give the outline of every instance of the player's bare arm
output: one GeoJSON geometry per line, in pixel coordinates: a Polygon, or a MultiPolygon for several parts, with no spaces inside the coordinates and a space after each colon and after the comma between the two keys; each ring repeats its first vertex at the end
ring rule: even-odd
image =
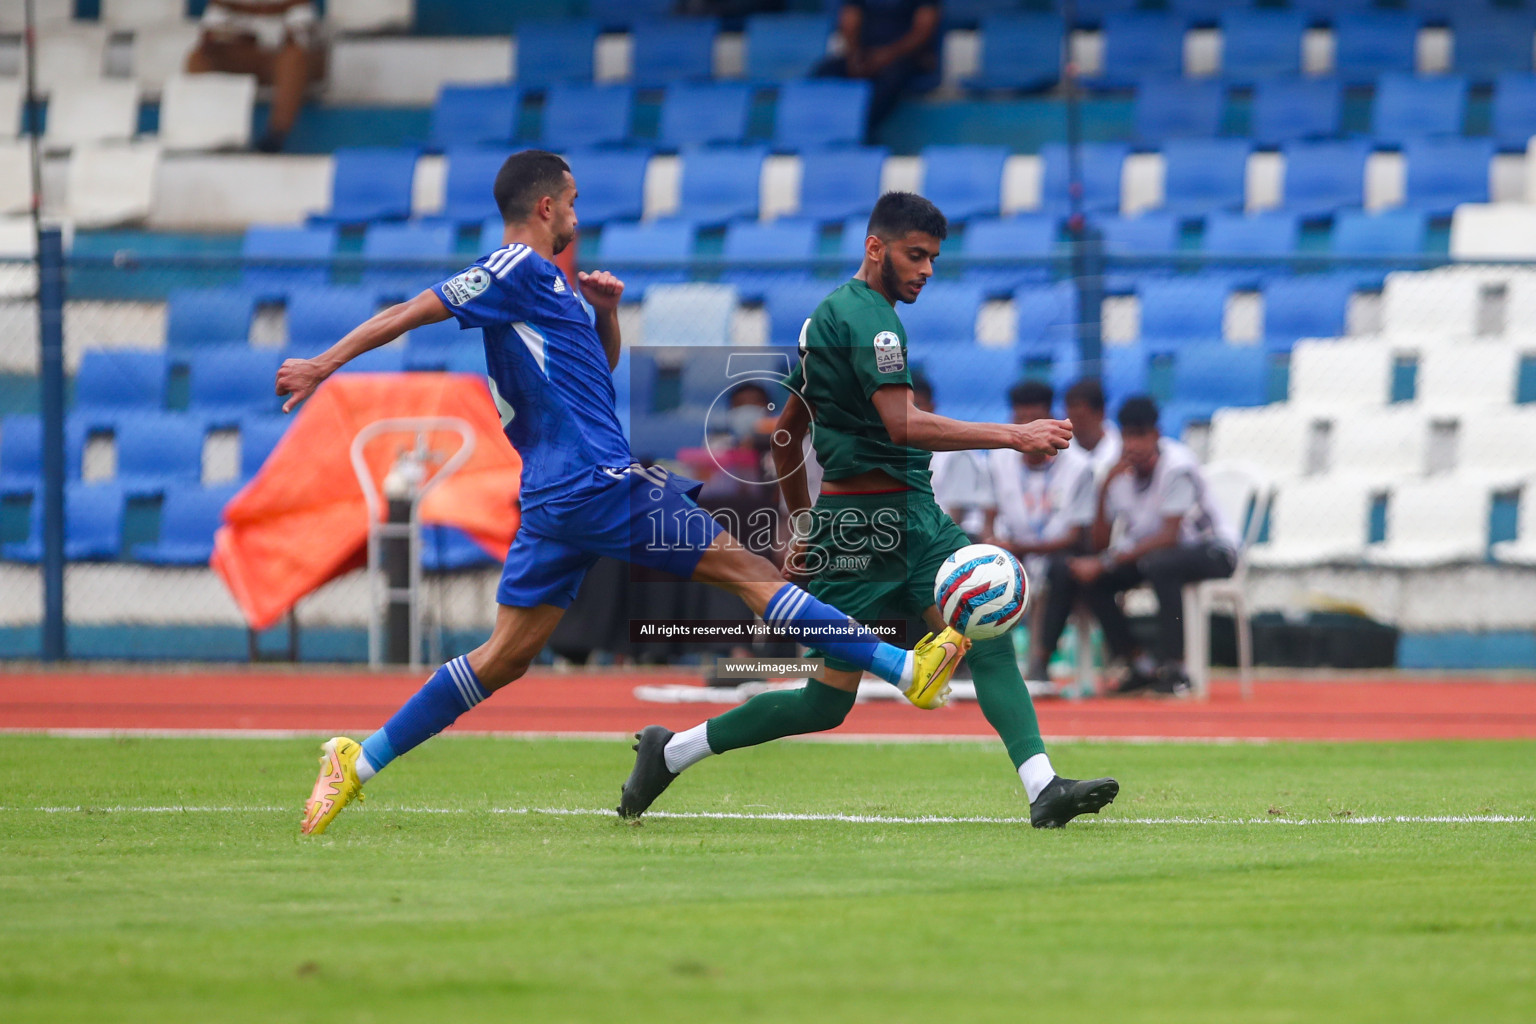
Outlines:
{"type": "MultiPolygon", "coordinates": [[[[790,390],[771,437],[771,451],[781,492],[791,525],[812,507],[805,467],[804,441],[812,419],[812,412],[800,395],[790,390]]],[[[801,530],[792,538],[786,556],[782,573],[785,578],[793,581],[803,576],[795,568],[801,564],[805,536],[801,530]]]]}
{"type": "Polygon", "coordinates": [[[995,424],[960,421],[918,409],[914,402],[912,388],[895,384],[879,387],[871,398],[893,443],[929,451],[959,451],[983,449],[1012,449],[1025,454],[1052,456],[1070,446],[1072,435],[1071,422],[1060,420],[1037,420],[1024,424],[995,424]]]}
{"type": "Polygon", "coordinates": [[[410,300],[382,310],[350,332],[324,353],[309,359],[287,359],[280,368],[275,381],[276,394],[290,396],[283,406],[284,414],[293,410],[328,377],[350,360],[393,341],[410,330],[448,319],[449,312],[434,292],[427,290],[410,300]]]}
{"type": "Polygon", "coordinates": [[[578,272],[578,285],[584,298],[593,308],[596,314],[596,329],[603,346],[611,369],[617,368],[621,347],[621,336],[617,312],[624,289],[624,283],[609,271],[600,271],[591,273],[578,272]]]}

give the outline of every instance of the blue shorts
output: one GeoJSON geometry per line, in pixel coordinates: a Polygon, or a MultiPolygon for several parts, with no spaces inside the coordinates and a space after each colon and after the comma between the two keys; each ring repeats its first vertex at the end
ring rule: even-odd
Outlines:
{"type": "Polygon", "coordinates": [[[573,600],[586,572],[599,557],[607,556],[688,579],[722,528],[694,500],[703,484],[656,468],[634,465],[620,469],[595,468],[590,486],[526,510],[508,554],[497,593],[497,604],[515,607],[532,607],[543,604],[566,608],[573,600]]]}

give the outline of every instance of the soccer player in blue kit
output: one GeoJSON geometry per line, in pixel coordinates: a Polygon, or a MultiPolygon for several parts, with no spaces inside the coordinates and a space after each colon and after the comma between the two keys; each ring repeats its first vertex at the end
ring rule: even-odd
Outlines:
{"type": "Polygon", "coordinates": [[[970,643],[952,628],[926,638],[911,652],[880,641],[876,635],[782,578],[771,561],[750,552],[700,511],[693,500],[701,485],[635,462],[616,413],[612,375],[621,347],[617,310],[624,284],[608,272],[578,274],[577,287],[594,312],[591,316],[553,258],[572,241],[576,228],[576,183],[562,157],[529,149],[509,157],[495,179],[494,196],[506,226],[503,247],[408,301],[383,310],[314,358],[285,361],[275,383],[289,412],[346,362],[423,325],[454,317],[462,328],[482,328],[490,388],[507,438],[522,458],[521,525],[509,551],[497,595],[498,611],[490,640],[471,652],[446,663],[376,732],[361,742],[338,736],[323,744],[319,774],[300,827],[305,834],[320,834],[374,774],[525,673],[575,595],[586,570],[603,554],[720,587],[740,597],[765,622],[892,682],[919,708],[938,707],[948,699],[948,680],[970,643]],[[661,544],[652,535],[657,519],[663,523],[661,544]]]}

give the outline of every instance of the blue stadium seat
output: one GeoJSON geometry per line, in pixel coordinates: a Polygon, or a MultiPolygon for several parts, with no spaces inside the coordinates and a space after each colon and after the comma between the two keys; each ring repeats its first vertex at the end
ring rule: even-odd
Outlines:
{"type": "Polygon", "coordinates": [[[317,222],[358,224],[381,220],[400,220],[410,218],[417,150],[368,147],[364,148],[339,148],[333,152],[334,171],[330,211],[315,218],[317,222]]]}
{"type": "Polygon", "coordinates": [[[606,31],[626,31],[644,21],[663,19],[669,16],[676,5],[672,0],[586,0],[586,14],[606,31]]]}
{"type": "MultiPolygon", "coordinates": [[[[112,483],[83,484],[71,483],[65,487],[65,558],[72,561],[116,559],[121,551],[124,492],[112,483]]],[[[36,494],[32,503],[29,539],[23,542],[4,545],[3,558],[23,562],[38,562],[42,556],[42,495],[36,494]]]]}
{"type": "Polygon", "coordinates": [[[868,217],[853,217],[845,220],[839,239],[839,256],[848,260],[850,266],[849,273],[856,271],[864,258],[865,244],[867,237],[868,217]]]}
{"type": "Polygon", "coordinates": [[[989,294],[1010,293],[1026,282],[1046,280],[1051,268],[1046,261],[1054,252],[1058,235],[1056,219],[1047,216],[1027,215],[1010,218],[973,220],[967,225],[960,248],[965,260],[961,277],[965,282],[982,286],[989,294]],[[971,263],[973,259],[988,261],[980,264],[971,263]]]}
{"type": "Polygon", "coordinates": [[[1482,82],[1493,81],[1506,73],[1528,73],[1532,71],[1533,38],[1536,34],[1536,15],[1529,10],[1509,11],[1482,10],[1473,12],[1458,10],[1454,18],[1454,53],[1453,66],[1458,73],[1482,82]]]}
{"type": "Polygon", "coordinates": [[[600,242],[600,265],[618,275],[626,284],[624,299],[639,302],[652,284],[680,283],[688,279],[687,265],[692,255],[695,227],[693,223],[679,220],[641,223],[611,223],[604,228],[600,242]]]}
{"type": "Polygon", "coordinates": [[[1363,141],[1292,142],[1285,146],[1284,209],[1304,217],[1332,216],[1338,210],[1361,208],[1364,204],[1364,174],[1371,147],[1363,141]]]}
{"type": "Polygon", "coordinates": [[[986,16],[981,21],[979,75],[965,83],[970,87],[981,89],[1042,89],[1052,87],[1061,77],[1064,40],[1062,20],[1054,14],[1009,12],[986,16]]]}
{"type": "Polygon", "coordinates": [[[1255,88],[1250,120],[1250,135],[1258,145],[1272,146],[1295,140],[1332,137],[1340,133],[1343,107],[1343,88],[1337,79],[1276,79],[1259,81],[1255,88]]]}
{"type": "Polygon", "coordinates": [[[1360,211],[1347,211],[1336,217],[1331,236],[1331,250],[1334,255],[1349,256],[1393,256],[1418,255],[1423,249],[1427,227],[1425,212],[1415,209],[1398,209],[1371,213],[1360,211]]]}
{"type": "Polygon", "coordinates": [[[456,319],[451,317],[446,320],[426,325],[411,331],[407,338],[406,364],[410,370],[444,371],[456,362],[456,358],[468,352],[481,356],[483,344],[482,332],[478,329],[461,330],[456,319]]]}
{"type": "Polygon", "coordinates": [[[1211,138],[1217,136],[1221,121],[1225,98],[1222,84],[1214,80],[1197,80],[1178,78],[1151,78],[1139,83],[1135,102],[1135,128],[1137,136],[1145,143],[1156,144],[1175,138],[1211,138]]]}
{"type": "Polygon", "coordinates": [[[283,401],[274,394],[273,380],[282,360],[279,352],[245,346],[225,346],[197,351],[189,359],[190,384],[188,410],[202,416],[206,423],[228,422],[234,423],[248,414],[258,412],[277,413],[283,401]]]}
{"type": "Polygon", "coordinates": [[[206,565],[212,554],[215,534],[222,524],[222,511],[238,491],[238,486],[204,487],[184,484],[166,487],[161,507],[159,537],[155,543],[133,544],[132,555],[136,561],[162,565],[206,565]]]}
{"type": "Polygon", "coordinates": [[[328,263],[336,249],[337,231],[334,226],[283,227],[279,226],[252,226],[247,228],[243,239],[241,254],[246,263],[244,274],[245,287],[257,301],[281,300],[292,288],[322,286],[328,279],[328,263]]]}
{"type": "Polygon", "coordinates": [[[1176,402],[1184,408],[1190,419],[1208,420],[1216,409],[1224,407],[1247,407],[1263,405],[1267,403],[1270,354],[1262,347],[1219,344],[1197,344],[1179,348],[1174,358],[1173,394],[1176,402]]]}
{"type": "Polygon", "coordinates": [[[1447,138],[1411,140],[1402,147],[1407,164],[1405,206],[1426,210],[1431,216],[1449,217],[1456,205],[1463,203],[1485,203],[1489,201],[1489,172],[1496,145],[1490,140],[1482,139],[1447,138]]]}
{"type": "Polygon", "coordinates": [[[634,88],[623,85],[555,84],[548,89],[543,113],[542,144],[547,148],[560,151],[621,143],[629,139],[631,113],[634,103],[634,88]]]}
{"type": "Polygon", "coordinates": [[[0,419],[0,497],[31,494],[42,486],[42,427],[40,416],[28,414],[9,414],[0,419]]]}
{"type": "Polygon", "coordinates": [[[744,54],[745,74],[749,80],[763,82],[800,78],[808,75],[827,54],[831,23],[825,14],[763,14],[748,17],[745,25],[744,54]]]}
{"type": "Polygon", "coordinates": [[[436,217],[459,224],[479,223],[497,211],[492,188],[500,168],[512,151],[504,148],[492,149],[458,147],[447,150],[447,164],[443,208],[436,217]]]}
{"type": "Polygon", "coordinates": [[[743,298],[752,301],[762,299],[769,284],[786,279],[803,279],[809,276],[809,261],[815,256],[819,240],[819,230],[815,222],[802,220],[778,220],[773,222],[743,221],[733,222],[727,227],[721,256],[727,268],[721,280],[737,286],[743,298]]]}
{"type": "Polygon", "coordinates": [[[292,417],[280,414],[271,416],[263,415],[243,418],[240,425],[240,447],[241,481],[248,481],[257,474],[292,422],[292,417]]]}
{"type": "Polygon", "coordinates": [[[107,409],[128,410],[158,410],[164,407],[169,367],[168,356],[162,351],[114,350],[89,349],[84,353],[75,379],[74,402],[76,408],[93,412],[107,409]]]}
{"type": "MultiPolygon", "coordinates": [[[[1079,170],[1082,187],[1082,210],[1087,213],[1113,213],[1119,211],[1121,196],[1121,169],[1131,149],[1123,143],[1084,143],[1079,148],[1079,170]]],[[[1068,149],[1064,144],[1049,143],[1041,147],[1040,154],[1043,165],[1041,211],[1056,216],[1067,216],[1070,212],[1070,165],[1068,149]]]]}
{"type": "Polygon", "coordinates": [[[802,170],[799,217],[825,222],[840,221],[859,216],[867,217],[881,193],[881,175],[889,150],[873,147],[840,147],[808,151],[801,154],[802,170]]]}
{"type": "Polygon", "coordinates": [[[352,359],[341,368],[337,373],[400,373],[406,371],[406,346],[397,344],[372,350],[352,359]]]}
{"type": "Polygon", "coordinates": [[[1172,14],[1137,11],[1108,15],[1103,18],[1104,44],[1103,70],[1092,84],[1113,88],[1128,87],[1143,79],[1154,76],[1177,76],[1183,73],[1184,20],[1172,14]]]}
{"type": "Polygon", "coordinates": [[[200,414],[147,412],[120,415],[114,429],[117,462],[116,481],[128,495],[161,493],[167,485],[175,482],[196,483],[201,479],[205,421],[200,414]]]}
{"type": "Polygon", "coordinates": [[[635,25],[631,35],[633,47],[632,68],[632,82],[640,88],[659,88],[676,81],[690,79],[707,79],[711,77],[714,40],[719,31],[719,23],[711,19],[688,19],[676,18],[648,20],[635,25]]]}
{"type": "Polygon", "coordinates": [[[1493,97],[1492,120],[1493,135],[1502,148],[1525,150],[1531,137],[1536,135],[1536,74],[1524,73],[1513,73],[1499,76],[1493,97]]]}
{"type": "Polygon", "coordinates": [[[456,230],[451,224],[436,222],[415,222],[403,224],[388,223],[371,225],[364,236],[362,256],[381,265],[364,268],[363,282],[379,297],[391,301],[404,301],[448,276],[454,267],[453,255],[456,243],[456,230]]]}
{"type": "Polygon", "coordinates": [[[945,350],[915,357],[914,362],[933,387],[936,409],[949,416],[976,421],[1000,422],[1007,416],[1007,390],[1021,379],[1023,372],[1019,353],[1014,350],[974,346],[962,353],[945,350]]]}
{"type": "Polygon", "coordinates": [[[681,172],[680,211],[697,223],[718,224],[740,219],[752,219],[758,217],[761,168],[767,152],[755,146],[735,149],[698,149],[684,153],[681,172]]]}
{"type": "Polygon", "coordinates": [[[769,321],[769,340],[772,345],[797,346],[803,323],[840,282],[814,279],[795,280],[781,280],[770,283],[764,292],[764,303],[769,321]]]}
{"type": "Polygon", "coordinates": [[[1002,174],[1009,150],[1001,146],[928,146],[922,150],[924,172],[922,194],[935,203],[951,222],[961,222],[977,217],[997,216],[1000,210],[1002,174]]]}
{"type": "Polygon", "coordinates": [[[1233,7],[1232,0],[1166,0],[1165,6],[1191,24],[1215,25],[1221,17],[1233,7]]]}
{"type": "Polygon", "coordinates": [[[168,294],[166,336],[167,346],[172,349],[185,349],[236,342],[244,344],[248,341],[256,300],[250,291],[240,288],[207,288],[203,289],[174,289],[168,294]]]}
{"type": "Polygon", "coordinates": [[[1180,225],[1178,216],[1162,211],[1149,211],[1133,217],[1115,217],[1096,219],[1093,223],[1101,232],[1105,253],[1112,255],[1161,255],[1176,252],[1179,247],[1180,225]]]}
{"type": "Polygon", "coordinates": [[[1129,397],[1146,393],[1148,385],[1149,353],[1145,347],[1138,343],[1129,345],[1106,346],[1102,351],[1102,370],[1101,377],[1106,397],[1107,410],[1112,415],[1117,411],[1120,403],[1129,397]]]}
{"type": "Polygon", "coordinates": [[[515,77],[519,87],[541,89],[563,82],[591,82],[594,74],[594,55],[599,26],[593,21],[551,21],[546,23],[533,22],[520,25],[517,34],[515,77]]]}
{"type": "Polygon", "coordinates": [[[910,345],[919,353],[931,345],[950,344],[972,345],[975,340],[975,323],[984,298],[983,290],[978,286],[962,283],[930,281],[923,289],[916,303],[901,306],[899,314],[907,333],[910,345]]]}
{"type": "Polygon", "coordinates": [[[1076,19],[1074,24],[1080,26],[1102,26],[1106,18],[1135,11],[1140,7],[1140,0],[1078,0],[1074,5],[1076,19]]]}
{"type": "Polygon", "coordinates": [[[578,186],[577,215],[582,225],[602,225],[615,220],[638,220],[642,214],[644,202],[644,179],[649,156],[646,152],[634,150],[583,150],[565,154],[578,186]]]}
{"type": "Polygon", "coordinates": [[[751,87],[743,83],[731,82],[675,82],[667,87],[661,108],[658,144],[669,149],[713,143],[739,143],[745,138],[752,95],[751,87]]]}
{"type": "Polygon", "coordinates": [[[430,135],[430,143],[439,150],[483,144],[507,144],[515,137],[521,93],[516,85],[495,84],[491,85],[443,85],[432,109],[430,135]]]}
{"type": "Polygon", "coordinates": [[[1237,139],[1213,139],[1209,140],[1171,140],[1163,148],[1165,163],[1165,210],[1185,216],[1202,215],[1219,209],[1241,209],[1244,204],[1247,159],[1249,154],[1249,142],[1237,139]]]}
{"type": "Polygon", "coordinates": [[[1267,349],[1289,351],[1296,341],[1305,338],[1333,338],[1344,336],[1349,302],[1355,283],[1346,275],[1308,274],[1270,280],[1264,287],[1264,336],[1267,349]]]}
{"type": "MultiPolygon", "coordinates": [[[[491,253],[504,246],[504,238],[506,226],[499,214],[488,218],[483,222],[477,248],[482,255],[491,253]]],[[[578,205],[582,200],[578,199],[578,205]]]]}
{"type": "Polygon", "coordinates": [[[1296,250],[1300,234],[1300,225],[1297,216],[1291,213],[1271,212],[1248,214],[1233,212],[1216,212],[1206,218],[1202,246],[1204,252],[1215,255],[1281,257],[1293,254],[1296,250]]]}
{"type": "Polygon", "coordinates": [[[286,306],[286,318],[288,345],[306,357],[324,350],[374,314],[380,305],[372,288],[339,286],[328,288],[297,289],[290,294],[286,306]]]}
{"type": "MultiPolygon", "coordinates": [[[[1015,13],[1022,7],[1032,12],[1047,10],[1055,14],[1060,4],[1053,2],[1035,2],[1021,3],[1016,0],[949,0],[943,6],[942,12],[945,28],[977,28],[985,18],[997,15],[1015,13]]],[[[838,4],[829,0],[828,6],[835,8],[838,4]]]]}
{"type": "Polygon", "coordinates": [[[617,408],[622,424],[627,425],[631,416],[647,414],[653,410],[657,371],[655,359],[643,349],[625,348],[621,350],[619,361],[613,372],[617,408]]]}
{"type": "Polygon", "coordinates": [[[1302,68],[1301,61],[1302,40],[1307,27],[1307,17],[1298,11],[1265,9],[1261,10],[1236,9],[1223,12],[1221,17],[1222,37],[1222,72],[1224,80],[1245,86],[1264,80],[1300,76],[1302,68]]]}
{"type": "Polygon", "coordinates": [[[1373,117],[1373,136],[1380,141],[1399,142],[1424,136],[1460,134],[1467,103],[1468,81],[1462,76],[1419,77],[1405,74],[1386,74],[1377,81],[1373,117]]]}
{"type": "Polygon", "coordinates": [[[862,80],[817,79],[784,83],[779,89],[774,121],[774,145],[781,149],[806,150],[824,146],[857,144],[863,139],[870,92],[868,83],[862,80]]]}
{"type": "Polygon", "coordinates": [[[115,429],[118,410],[92,410],[78,408],[67,414],[65,425],[65,480],[77,481],[83,478],[84,451],[91,438],[99,436],[106,439],[115,429]]]}
{"type": "Polygon", "coordinates": [[[1025,285],[1014,293],[1014,304],[1017,316],[1016,342],[1027,353],[1051,349],[1062,343],[1073,341],[1078,320],[1077,293],[1071,281],[1058,283],[1025,285]]]}
{"type": "Polygon", "coordinates": [[[435,572],[459,570],[501,563],[494,559],[461,529],[441,524],[423,524],[421,531],[421,553],[422,565],[425,570],[435,572]]]}
{"type": "Polygon", "coordinates": [[[1350,84],[1368,84],[1383,74],[1394,72],[1411,73],[1415,70],[1416,47],[1419,19],[1417,15],[1403,11],[1377,11],[1341,13],[1334,20],[1336,74],[1350,84]]]}
{"type": "Polygon", "coordinates": [[[1223,323],[1229,286],[1224,280],[1193,277],[1181,277],[1176,279],[1142,281],[1138,288],[1140,303],[1140,336],[1143,341],[1173,341],[1182,344],[1203,340],[1220,340],[1223,336],[1223,323]]]}
{"type": "Polygon", "coordinates": [[[645,415],[633,414],[629,423],[631,450],[638,459],[651,460],[674,457],[680,449],[702,447],[705,442],[703,426],[707,410],[689,408],[645,415]]]}

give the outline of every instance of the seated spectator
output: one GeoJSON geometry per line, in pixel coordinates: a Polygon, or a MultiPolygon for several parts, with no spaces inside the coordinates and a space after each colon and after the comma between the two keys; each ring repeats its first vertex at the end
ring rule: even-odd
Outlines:
{"type": "Polygon", "coordinates": [[[827,59],[816,69],[817,76],[860,78],[872,83],[866,131],[868,141],[873,141],[873,133],[915,81],[936,73],[939,67],[940,8],[936,0],[845,0],[839,15],[838,30],[843,46],[842,56],[827,59]]]}
{"type": "Polygon", "coordinates": [[[1064,396],[1066,416],[1072,422],[1074,433],[1072,449],[1090,457],[1096,476],[1102,479],[1120,459],[1121,441],[1119,430],[1106,420],[1104,390],[1098,378],[1083,378],[1069,387],[1064,396]]]}
{"type": "Polygon", "coordinates": [[[310,0],[209,0],[201,22],[203,31],[196,49],[188,56],[188,73],[221,72],[256,75],[260,83],[274,87],[267,125],[255,148],[263,152],[280,152],[298,117],[308,85],[324,75],[324,55],[318,44],[316,11],[310,0]]]}
{"type": "MultiPolygon", "coordinates": [[[[936,502],[974,542],[986,533],[986,515],[995,505],[985,451],[940,451],[932,453],[930,472],[936,502]]],[[[935,412],[933,388],[927,380],[915,377],[912,383],[915,407],[926,412],[935,412]]]]}
{"type": "Polygon", "coordinates": [[[1183,443],[1159,435],[1157,406],[1151,397],[1137,396],[1127,399],[1118,412],[1123,454],[1099,489],[1091,539],[1094,554],[1069,558],[1052,567],[1042,649],[1053,650],[1075,603],[1080,599],[1100,622],[1111,655],[1129,666],[1115,692],[1128,693],[1145,690],[1174,695],[1188,694],[1190,685],[1183,666],[1183,586],[1200,580],[1230,577],[1235,567],[1238,538],[1209,495],[1203,472],[1193,453],[1183,443]],[[1151,655],[1137,646],[1118,596],[1143,583],[1150,583],[1158,601],[1157,640],[1151,655]]]}

